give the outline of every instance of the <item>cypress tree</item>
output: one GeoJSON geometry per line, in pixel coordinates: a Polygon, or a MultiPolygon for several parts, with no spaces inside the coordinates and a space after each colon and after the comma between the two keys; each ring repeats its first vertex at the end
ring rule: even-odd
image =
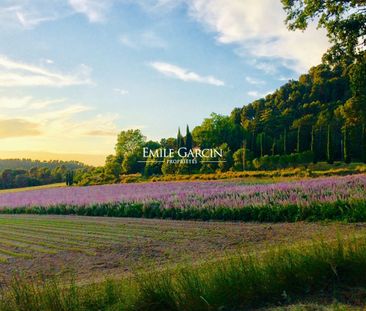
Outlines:
{"type": "Polygon", "coordinates": [[[191,150],[193,147],[193,141],[192,136],[189,129],[189,128],[188,124],[186,130],[185,147],[188,149],[186,150],[191,150]]]}
{"type": "Polygon", "coordinates": [[[283,152],[285,156],[287,153],[287,130],[285,127],[284,131],[283,146],[283,152]]]}
{"type": "Polygon", "coordinates": [[[343,149],[344,158],[344,162],[348,164],[351,162],[350,147],[349,136],[349,132],[347,126],[345,126],[343,130],[343,145],[344,151],[343,149]]]}
{"type": "Polygon", "coordinates": [[[184,143],[183,140],[183,136],[181,134],[180,128],[178,128],[177,141],[177,148],[179,148],[183,147],[184,143]]]}
{"type": "Polygon", "coordinates": [[[329,164],[333,164],[334,162],[333,145],[333,141],[331,125],[328,125],[327,138],[327,161],[329,164]]]}

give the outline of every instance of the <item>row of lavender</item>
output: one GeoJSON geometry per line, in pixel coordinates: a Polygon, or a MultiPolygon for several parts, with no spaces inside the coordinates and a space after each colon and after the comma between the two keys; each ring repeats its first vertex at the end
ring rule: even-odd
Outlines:
{"type": "Polygon", "coordinates": [[[250,185],[228,182],[184,182],[125,184],[85,187],[59,188],[0,194],[0,211],[9,213],[24,212],[67,214],[96,215],[197,219],[281,220],[318,219],[346,219],[356,221],[366,220],[366,175],[355,175],[353,176],[324,178],[285,183],[250,185]]]}

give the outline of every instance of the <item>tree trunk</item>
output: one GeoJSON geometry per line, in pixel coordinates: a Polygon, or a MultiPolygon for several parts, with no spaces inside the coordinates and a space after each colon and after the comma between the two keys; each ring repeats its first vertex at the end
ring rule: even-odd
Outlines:
{"type": "Polygon", "coordinates": [[[350,148],[349,137],[349,132],[347,126],[345,126],[343,132],[343,145],[344,151],[343,149],[344,157],[344,162],[348,164],[351,162],[350,148]]]}

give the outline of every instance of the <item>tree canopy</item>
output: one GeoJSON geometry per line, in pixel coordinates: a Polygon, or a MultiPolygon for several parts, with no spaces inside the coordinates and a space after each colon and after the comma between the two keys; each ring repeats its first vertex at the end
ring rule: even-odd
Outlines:
{"type": "Polygon", "coordinates": [[[286,22],[290,30],[297,30],[295,29],[305,30],[308,26],[309,22],[314,20],[318,22],[318,27],[326,29],[330,40],[333,45],[330,50],[326,53],[324,59],[331,63],[336,63],[345,59],[352,61],[361,56],[365,50],[366,40],[366,0],[281,0],[285,11],[287,14],[286,22]]]}

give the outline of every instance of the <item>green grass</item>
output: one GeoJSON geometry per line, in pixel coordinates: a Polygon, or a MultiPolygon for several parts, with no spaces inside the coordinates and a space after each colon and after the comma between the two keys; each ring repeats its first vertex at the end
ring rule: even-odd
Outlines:
{"type": "MultiPolygon", "coordinates": [[[[337,299],[344,288],[366,288],[366,237],[350,238],[340,238],[335,241],[305,243],[290,247],[274,248],[267,252],[250,254],[245,256],[233,256],[199,265],[182,266],[176,269],[169,269],[140,274],[135,277],[127,278],[117,281],[110,281],[79,287],[72,282],[70,286],[64,287],[56,280],[40,283],[28,282],[18,277],[11,285],[2,289],[0,297],[0,309],[6,311],[25,310],[29,311],[104,310],[194,311],[209,310],[249,310],[279,306],[284,310],[317,310],[315,309],[302,309],[301,303],[284,309],[286,305],[312,297],[330,300],[337,299]]],[[[330,310],[347,310],[337,303],[333,303],[330,310]]]]}
{"type": "Polygon", "coordinates": [[[190,208],[167,208],[161,207],[159,202],[145,203],[109,203],[84,206],[78,206],[60,205],[48,207],[29,207],[7,208],[0,210],[0,214],[18,214],[61,215],[98,216],[123,217],[148,218],[182,220],[213,220],[236,221],[280,222],[313,221],[325,221],[329,220],[353,222],[362,222],[366,221],[366,200],[354,200],[350,199],[345,201],[325,202],[312,202],[307,206],[302,206],[295,204],[279,205],[281,204],[269,204],[261,206],[252,206],[248,205],[240,208],[221,207],[209,208],[194,207],[190,208]]]}

